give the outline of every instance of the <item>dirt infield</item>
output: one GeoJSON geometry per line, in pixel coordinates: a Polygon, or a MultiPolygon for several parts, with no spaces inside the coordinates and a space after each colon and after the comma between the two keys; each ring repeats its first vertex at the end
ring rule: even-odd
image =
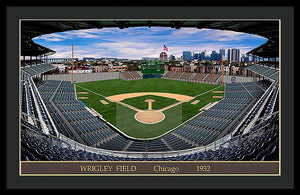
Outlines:
{"type": "Polygon", "coordinates": [[[191,103],[193,105],[194,105],[200,102],[200,100],[196,100],[191,103]]]}
{"type": "Polygon", "coordinates": [[[77,94],[88,94],[88,92],[77,92],[77,94]]]}
{"type": "Polygon", "coordinates": [[[102,104],[107,105],[109,103],[104,100],[99,100],[102,104]]]}
{"type": "Polygon", "coordinates": [[[119,102],[125,99],[131,98],[148,95],[152,95],[164,97],[168,98],[175,99],[178,101],[183,102],[187,102],[195,98],[190,96],[185,95],[169,93],[151,92],[140,92],[138,93],[131,93],[115,95],[107,97],[105,98],[108,100],[112,102],[119,102]]]}
{"type": "Polygon", "coordinates": [[[144,101],[148,103],[148,110],[152,110],[152,103],[156,101],[152,99],[147,99],[144,101]]]}
{"type": "Polygon", "coordinates": [[[165,115],[160,111],[151,110],[149,111],[141,111],[136,113],[135,115],[135,119],[140,122],[146,124],[153,124],[158,123],[164,120],[165,119],[165,115]]]}

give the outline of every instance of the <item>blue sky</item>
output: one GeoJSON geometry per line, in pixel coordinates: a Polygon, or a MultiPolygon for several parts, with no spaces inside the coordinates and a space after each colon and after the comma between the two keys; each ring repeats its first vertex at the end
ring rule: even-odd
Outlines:
{"type": "Polygon", "coordinates": [[[241,53],[243,54],[259,46],[267,41],[266,38],[255,35],[230,31],[207,29],[183,28],[177,29],[162,27],[133,27],[124,29],[115,28],[93,29],[79,30],[69,31],[44,35],[32,39],[37,43],[56,51],[56,53],[50,57],[71,57],[72,43],[74,43],[74,57],[80,58],[87,57],[113,57],[129,59],[140,59],[143,57],[159,57],[159,54],[162,50],[165,44],[168,48],[168,55],[174,55],[179,58],[184,50],[198,53],[205,50],[209,53],[214,50],[218,52],[223,47],[224,49],[235,48],[241,49],[241,53]]]}

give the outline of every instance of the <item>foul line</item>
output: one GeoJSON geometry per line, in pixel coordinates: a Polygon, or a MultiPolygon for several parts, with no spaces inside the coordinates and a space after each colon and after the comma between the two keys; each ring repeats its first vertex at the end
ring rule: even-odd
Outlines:
{"type": "Polygon", "coordinates": [[[193,98],[197,98],[199,96],[203,95],[212,91],[221,87],[223,86],[220,86],[215,88],[200,94],[197,95],[193,98]]]}
{"type": "Polygon", "coordinates": [[[90,92],[100,96],[106,98],[106,97],[98,93],[85,88],[78,85],[77,86],[79,87],[90,92]]]}

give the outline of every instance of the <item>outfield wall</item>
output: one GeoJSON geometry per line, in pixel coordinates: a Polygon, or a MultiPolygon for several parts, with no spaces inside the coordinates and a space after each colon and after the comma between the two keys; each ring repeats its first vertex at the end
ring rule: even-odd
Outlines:
{"type": "MultiPolygon", "coordinates": [[[[73,81],[77,83],[94,81],[103,80],[115,79],[119,79],[120,77],[120,73],[118,72],[101,72],[97,73],[81,73],[73,74],[73,81]]],[[[44,75],[44,80],[55,80],[68,81],[72,81],[72,75],[70,74],[55,74],[51,75],[44,75]]]]}
{"type": "MultiPolygon", "coordinates": [[[[226,83],[232,83],[232,80],[234,80],[237,82],[235,83],[246,82],[255,82],[255,79],[252,77],[235,76],[224,75],[223,78],[223,82],[226,83]],[[232,78],[235,77],[235,79],[232,78]]],[[[219,81],[222,81],[222,79],[221,77],[219,81]]]]}

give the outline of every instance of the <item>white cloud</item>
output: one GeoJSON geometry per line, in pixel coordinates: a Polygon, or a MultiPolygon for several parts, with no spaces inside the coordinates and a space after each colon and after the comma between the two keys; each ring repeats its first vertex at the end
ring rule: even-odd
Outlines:
{"type": "MultiPolygon", "coordinates": [[[[135,27],[133,28],[123,29],[121,30],[117,28],[93,29],[89,29],[44,35],[37,38],[34,40],[42,40],[56,42],[63,41],[67,39],[73,39],[75,44],[75,57],[81,58],[84,57],[113,57],[133,59],[139,59],[142,57],[159,57],[159,54],[162,50],[164,43],[169,49],[168,55],[181,56],[183,51],[190,51],[198,53],[205,50],[209,53],[214,50],[218,52],[223,47],[224,49],[233,48],[240,48],[242,54],[254,48],[245,46],[245,43],[241,44],[241,42],[232,42],[235,41],[239,41],[253,37],[259,37],[257,36],[237,32],[207,29],[184,28],[178,29],[173,29],[162,27],[155,27],[151,28],[141,27],[135,27]],[[76,45],[76,38],[89,38],[85,45],[76,45]]],[[[56,54],[50,57],[71,57],[71,45],[44,45],[57,52],[56,54]]]]}

